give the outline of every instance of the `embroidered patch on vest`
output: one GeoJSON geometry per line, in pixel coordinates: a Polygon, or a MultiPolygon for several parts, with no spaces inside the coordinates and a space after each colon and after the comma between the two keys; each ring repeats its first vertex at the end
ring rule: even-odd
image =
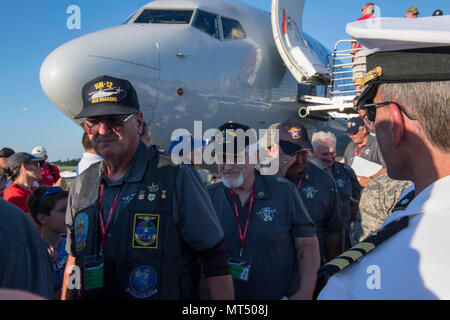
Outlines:
{"type": "Polygon", "coordinates": [[[159,224],[160,214],[135,214],[134,221],[133,233],[132,246],[134,248],[145,248],[158,249],[158,238],[159,224]]]}
{"type": "Polygon", "coordinates": [[[88,231],[89,219],[87,215],[88,214],[82,213],[78,215],[77,215],[75,219],[74,226],[75,243],[75,247],[77,251],[84,249],[86,247],[86,243],[88,231]]]}
{"type": "Polygon", "coordinates": [[[155,270],[151,267],[146,265],[141,266],[137,267],[131,272],[129,279],[129,286],[126,290],[130,295],[136,298],[143,299],[150,297],[154,295],[159,291],[155,288],[157,284],[157,274],[155,270]]]}

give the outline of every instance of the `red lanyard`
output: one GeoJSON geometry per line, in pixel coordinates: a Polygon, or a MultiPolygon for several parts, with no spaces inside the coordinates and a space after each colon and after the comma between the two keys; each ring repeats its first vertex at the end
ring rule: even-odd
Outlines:
{"type": "Polygon", "coordinates": [[[241,246],[240,249],[240,256],[242,256],[242,254],[246,237],[251,214],[253,205],[254,203],[254,191],[252,191],[250,201],[249,207],[249,211],[246,223],[243,234],[240,225],[239,216],[239,212],[236,201],[234,192],[230,190],[231,195],[233,199],[234,203],[235,216],[236,216],[241,246]]]}
{"type": "Polygon", "coordinates": [[[369,129],[372,130],[373,126],[373,122],[369,121],[369,122],[365,119],[367,118],[363,118],[363,120],[369,129]]]}
{"type": "Polygon", "coordinates": [[[358,147],[359,146],[355,145],[355,158],[356,156],[361,157],[362,154],[366,147],[366,145],[364,146],[359,154],[358,153],[357,151],[358,147]]]}
{"type": "Polygon", "coordinates": [[[105,244],[107,231],[111,221],[112,215],[113,212],[120,193],[123,187],[123,184],[121,185],[119,190],[114,200],[108,216],[106,227],[103,218],[102,211],[101,207],[102,207],[104,186],[103,182],[100,186],[99,190],[98,201],[98,207],[100,224],[101,238],[101,242],[102,250],[105,244]]]}
{"type": "Polygon", "coordinates": [[[297,186],[297,190],[300,190],[302,183],[303,179],[301,178],[300,178],[298,183],[297,186]]]}

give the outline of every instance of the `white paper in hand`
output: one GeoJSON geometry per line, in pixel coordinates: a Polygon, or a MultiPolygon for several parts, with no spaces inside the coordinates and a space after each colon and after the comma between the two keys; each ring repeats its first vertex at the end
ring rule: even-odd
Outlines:
{"type": "Polygon", "coordinates": [[[355,172],[356,176],[369,177],[373,175],[379,171],[382,167],[380,164],[372,162],[358,156],[355,156],[351,167],[355,172]]]}

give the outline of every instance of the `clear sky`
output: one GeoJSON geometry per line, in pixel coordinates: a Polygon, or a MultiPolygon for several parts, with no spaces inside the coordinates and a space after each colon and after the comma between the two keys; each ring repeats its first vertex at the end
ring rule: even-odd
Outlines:
{"type": "MultiPolygon", "coordinates": [[[[119,24],[138,8],[149,1],[146,0],[18,0],[16,1],[3,1],[0,16],[1,43],[0,48],[0,101],[1,117],[0,148],[7,146],[19,151],[30,152],[34,146],[42,145],[47,148],[50,161],[80,158],[83,151],[81,144],[82,130],[58,110],[48,99],[40,87],[39,72],[41,64],[47,55],[61,44],[85,34],[119,24]],[[70,5],[77,5],[81,10],[81,30],[69,30],[65,24],[70,15],[66,11],[70,5]]],[[[345,32],[346,24],[357,19],[366,0],[306,0],[304,15],[304,30],[332,50],[335,41],[349,37],[345,32]]],[[[450,13],[450,0],[374,0],[380,8],[382,16],[402,17],[409,6],[418,6],[421,16],[430,16],[435,9],[442,9],[446,15],[450,13]]],[[[271,0],[242,0],[247,3],[269,11],[271,0]]]]}

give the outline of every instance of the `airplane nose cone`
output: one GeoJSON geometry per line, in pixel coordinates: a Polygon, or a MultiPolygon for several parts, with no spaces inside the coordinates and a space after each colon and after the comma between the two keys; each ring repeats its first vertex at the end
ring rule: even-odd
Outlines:
{"type": "Polygon", "coordinates": [[[44,61],[41,66],[40,75],[41,86],[48,97],[59,109],[71,119],[81,111],[82,105],[81,90],[85,83],[99,76],[106,75],[129,80],[136,89],[141,107],[155,107],[159,78],[159,54],[156,40],[145,26],[133,25],[124,25],[96,32],[95,32],[71,41],[54,50],[44,61]]]}

